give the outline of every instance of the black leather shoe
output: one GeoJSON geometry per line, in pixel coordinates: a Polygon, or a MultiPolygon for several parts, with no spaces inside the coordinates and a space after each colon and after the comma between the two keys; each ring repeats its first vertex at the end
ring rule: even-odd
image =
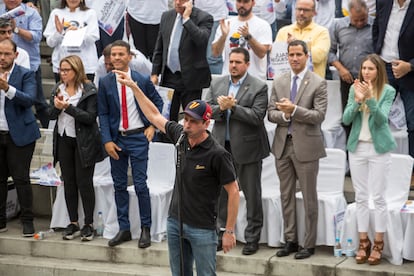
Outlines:
{"type": "Polygon", "coordinates": [[[224,232],[225,231],[220,231],[218,234],[218,242],[216,250],[218,253],[218,251],[222,251],[223,250],[222,243],[222,239],[224,232]]]}
{"type": "Polygon", "coordinates": [[[23,237],[33,237],[35,233],[35,231],[34,226],[32,221],[28,221],[26,222],[22,222],[23,229],[22,234],[23,237]]]}
{"type": "Polygon", "coordinates": [[[132,239],[131,236],[131,232],[128,230],[120,230],[113,239],[111,239],[108,243],[108,245],[112,247],[120,244],[124,242],[129,241],[132,239]]]}
{"type": "Polygon", "coordinates": [[[312,255],[314,254],[315,250],[314,248],[304,248],[302,249],[298,252],[295,254],[295,259],[304,259],[308,258],[312,255]]]}
{"type": "Polygon", "coordinates": [[[278,251],[276,254],[277,257],[283,257],[287,256],[291,253],[299,251],[298,250],[298,244],[294,242],[288,242],[290,241],[286,242],[284,248],[278,251]]]}
{"type": "Polygon", "coordinates": [[[254,242],[247,242],[245,246],[243,247],[242,252],[243,255],[250,255],[254,254],[258,251],[259,247],[258,243],[254,242]]]}
{"type": "Polygon", "coordinates": [[[141,228],[141,234],[140,238],[138,242],[138,247],[141,248],[146,248],[150,246],[151,245],[151,241],[150,228],[145,226],[141,228]]]}

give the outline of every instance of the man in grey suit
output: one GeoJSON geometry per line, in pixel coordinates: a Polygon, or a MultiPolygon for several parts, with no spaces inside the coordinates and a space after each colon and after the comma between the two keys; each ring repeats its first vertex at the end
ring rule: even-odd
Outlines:
{"type": "MultiPolygon", "coordinates": [[[[249,52],[244,48],[233,48],[229,56],[229,75],[213,79],[205,100],[212,106],[212,117],[215,121],[212,133],[216,140],[232,154],[239,182],[246,199],[248,224],[245,230],[245,236],[246,244],[243,249],[242,253],[247,256],[256,253],[263,223],[263,217],[261,191],[261,181],[262,159],[269,155],[270,148],[266,131],[263,120],[266,113],[268,102],[267,87],[266,83],[248,74],[249,60],[249,52]]],[[[227,208],[227,193],[222,189],[219,202],[218,228],[224,229],[226,220],[227,208]]],[[[220,250],[220,239],[218,247],[220,250]]]]}
{"type": "Polygon", "coordinates": [[[317,176],[319,168],[319,159],[326,156],[321,128],[321,124],[325,117],[327,106],[327,84],[325,80],[307,69],[306,65],[308,57],[308,52],[306,42],[299,40],[294,40],[288,44],[288,60],[292,71],[277,77],[274,81],[268,111],[268,120],[277,124],[272,149],[276,159],[276,167],[280,180],[280,187],[284,225],[285,247],[277,252],[278,257],[288,256],[290,253],[298,251],[296,219],[296,207],[295,203],[296,181],[298,180],[303,195],[305,214],[305,238],[303,248],[295,256],[296,260],[307,258],[314,254],[317,230],[318,204],[316,186],[317,176]]]}

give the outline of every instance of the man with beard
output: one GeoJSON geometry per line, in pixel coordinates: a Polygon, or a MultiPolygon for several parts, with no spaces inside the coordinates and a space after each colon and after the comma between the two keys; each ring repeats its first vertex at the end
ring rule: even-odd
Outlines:
{"type": "Polygon", "coordinates": [[[163,13],[161,19],[159,31],[153,57],[153,66],[151,75],[151,79],[154,84],[158,86],[158,77],[161,73],[161,80],[160,85],[175,89],[170,109],[170,120],[178,121],[178,114],[181,103],[183,109],[192,100],[201,98],[202,88],[210,87],[211,75],[206,56],[206,51],[209,38],[213,24],[213,17],[207,13],[197,8],[193,7],[192,1],[186,0],[175,0],[174,3],[175,8],[163,13]]]}
{"type": "Polygon", "coordinates": [[[212,51],[214,56],[222,55],[224,63],[223,68],[229,68],[229,54],[232,48],[241,47],[246,48],[249,52],[251,58],[250,65],[248,72],[252,75],[261,79],[266,80],[268,75],[266,74],[267,64],[266,54],[270,50],[272,42],[272,35],[270,25],[264,20],[256,16],[252,12],[253,7],[255,4],[255,0],[236,0],[236,8],[238,12],[238,16],[225,20],[220,20],[220,27],[217,31],[215,39],[212,45],[212,51]]]}
{"type": "Polygon", "coordinates": [[[298,0],[296,3],[295,10],[296,22],[295,22],[280,29],[276,37],[276,41],[283,41],[288,43],[294,40],[302,40],[306,42],[309,50],[314,72],[323,78],[325,77],[327,61],[330,48],[330,38],[328,29],[322,26],[317,24],[313,21],[313,17],[316,15],[315,6],[315,0],[298,0]]]}
{"type": "MultiPolygon", "coordinates": [[[[250,64],[248,51],[243,48],[233,48],[229,57],[229,75],[213,79],[205,100],[212,106],[212,117],[215,121],[212,134],[225,149],[232,154],[240,186],[245,196],[247,211],[247,226],[244,232],[246,243],[242,251],[242,255],[252,255],[259,249],[258,245],[263,224],[263,215],[261,189],[262,160],[269,155],[270,149],[267,135],[263,120],[266,114],[268,101],[267,86],[265,82],[254,77],[247,73],[248,68],[250,64]]],[[[218,225],[220,229],[218,249],[221,249],[221,238],[224,233],[227,210],[227,192],[222,188],[218,209],[218,225]]]]}

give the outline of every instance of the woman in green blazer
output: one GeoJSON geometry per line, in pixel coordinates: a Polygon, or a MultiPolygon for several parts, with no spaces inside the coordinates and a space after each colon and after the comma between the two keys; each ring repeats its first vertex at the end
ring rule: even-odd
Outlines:
{"type": "Polygon", "coordinates": [[[396,147],[396,143],[391,133],[388,123],[388,117],[395,95],[395,89],[387,84],[387,76],[384,63],[378,55],[372,54],[362,60],[358,78],[351,87],[347,104],[343,116],[344,125],[352,125],[347,147],[349,154],[349,161],[357,208],[357,222],[360,242],[355,261],[359,264],[367,262],[373,265],[380,263],[384,244],[383,239],[386,228],[386,202],[384,196],[391,161],[390,152],[396,147]],[[368,202],[370,195],[374,201],[375,209],[375,238],[374,245],[371,251],[371,243],[368,237],[369,220],[369,211],[368,202]]]}

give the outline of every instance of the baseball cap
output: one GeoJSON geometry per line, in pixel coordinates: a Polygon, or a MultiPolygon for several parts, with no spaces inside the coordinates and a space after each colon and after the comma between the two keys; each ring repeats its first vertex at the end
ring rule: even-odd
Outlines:
{"type": "Polygon", "coordinates": [[[184,113],[192,117],[197,120],[203,120],[205,121],[210,120],[212,114],[212,110],[210,106],[205,101],[199,100],[194,100],[187,104],[187,105],[182,113],[184,113]]]}

